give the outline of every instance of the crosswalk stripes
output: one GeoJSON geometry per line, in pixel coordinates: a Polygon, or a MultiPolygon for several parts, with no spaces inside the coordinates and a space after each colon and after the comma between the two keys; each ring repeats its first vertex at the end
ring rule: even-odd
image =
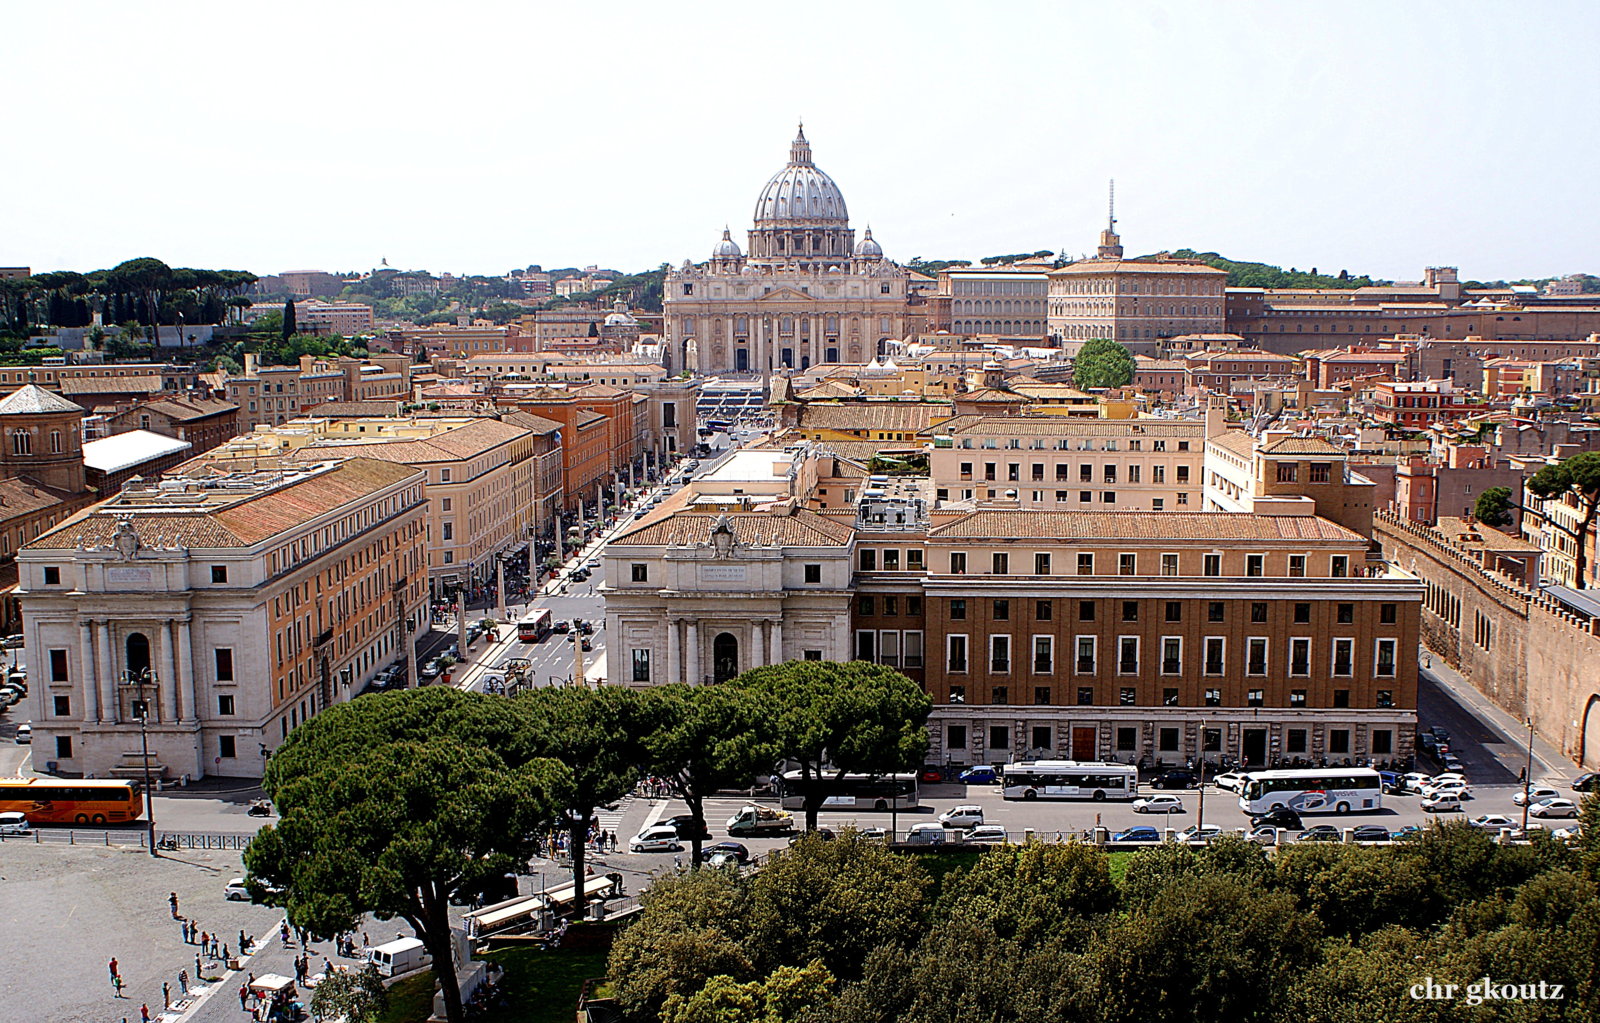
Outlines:
{"type": "Polygon", "coordinates": [[[596,810],[595,815],[597,825],[600,830],[618,834],[624,817],[635,798],[631,793],[622,798],[616,805],[616,809],[612,810],[601,807],[596,810]]]}

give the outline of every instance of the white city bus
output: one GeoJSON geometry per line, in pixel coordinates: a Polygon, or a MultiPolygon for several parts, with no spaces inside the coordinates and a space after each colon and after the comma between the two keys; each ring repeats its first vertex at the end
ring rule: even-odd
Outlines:
{"type": "Polygon", "coordinates": [[[773,777],[773,787],[782,807],[789,810],[804,809],[807,791],[820,790],[824,795],[821,808],[827,810],[869,810],[884,811],[915,808],[919,805],[917,775],[907,773],[883,775],[846,774],[841,777],[830,770],[807,786],[801,771],[792,770],[773,777]]]}
{"type": "Polygon", "coordinates": [[[1332,813],[1371,812],[1382,808],[1382,792],[1380,775],[1376,770],[1357,768],[1323,768],[1261,771],[1248,773],[1240,791],[1239,806],[1250,814],[1265,812],[1275,807],[1286,806],[1300,813],[1332,813]]]}
{"type": "Polygon", "coordinates": [[[1138,768],[1130,764],[1041,760],[1008,764],[1001,769],[1004,799],[1032,800],[1037,799],[1130,800],[1138,793],[1138,768]]]}

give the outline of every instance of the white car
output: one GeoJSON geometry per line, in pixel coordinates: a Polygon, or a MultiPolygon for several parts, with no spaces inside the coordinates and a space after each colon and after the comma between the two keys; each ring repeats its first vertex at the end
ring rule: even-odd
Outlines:
{"type": "Polygon", "coordinates": [[[1519,806],[1527,805],[1531,806],[1542,802],[1546,800],[1560,798],[1562,793],[1554,788],[1543,786],[1529,788],[1525,791],[1520,789],[1513,794],[1513,804],[1519,806]]]}
{"type": "Polygon", "coordinates": [[[1471,792],[1470,786],[1463,780],[1457,779],[1450,779],[1442,780],[1436,779],[1422,790],[1422,794],[1427,797],[1445,794],[1450,794],[1462,799],[1470,798],[1471,792]]]}
{"type": "Polygon", "coordinates": [[[1542,817],[1561,817],[1574,818],[1579,815],[1580,809],[1577,803],[1572,800],[1562,797],[1551,797],[1530,805],[1528,812],[1531,816],[1542,817]]]}
{"type": "Polygon", "coordinates": [[[970,843],[995,844],[1006,844],[1008,840],[1007,832],[1003,826],[997,825],[978,825],[968,830],[963,837],[964,841],[970,843]]]}
{"type": "Polygon", "coordinates": [[[969,829],[984,824],[984,814],[981,806],[973,805],[960,805],[940,815],[939,822],[945,828],[969,829]]]}
{"type": "Polygon", "coordinates": [[[1135,799],[1132,804],[1132,809],[1139,813],[1181,813],[1184,809],[1181,798],[1175,795],[1163,794],[1158,794],[1135,799]]]}
{"type": "Polygon", "coordinates": [[[932,822],[923,822],[911,826],[907,832],[904,840],[906,844],[917,845],[942,845],[945,839],[944,825],[932,822]]]}
{"type": "Polygon", "coordinates": [[[1205,844],[1219,836],[1222,832],[1221,826],[1209,825],[1202,826],[1192,825],[1176,833],[1174,837],[1175,842],[1197,845],[1205,844]]]}
{"type": "Polygon", "coordinates": [[[32,729],[29,723],[18,724],[14,740],[16,744],[30,745],[32,741],[32,729]]]}
{"type": "Polygon", "coordinates": [[[1402,776],[1401,781],[1405,790],[1414,793],[1419,793],[1433,780],[1433,776],[1422,772],[1411,772],[1402,776]]]}
{"type": "Polygon", "coordinates": [[[11,835],[15,836],[26,835],[31,832],[31,826],[25,814],[13,811],[0,813],[0,835],[11,835]]]}
{"type": "Polygon", "coordinates": [[[1509,816],[1497,814],[1485,814],[1472,819],[1469,823],[1474,827],[1495,831],[1510,829],[1517,830],[1520,824],[1509,816]]]}
{"type": "MultiPolygon", "coordinates": [[[[253,897],[244,877],[237,877],[230,880],[224,890],[225,898],[230,901],[251,901],[253,897]]],[[[257,888],[267,895],[274,895],[281,894],[281,889],[263,882],[257,881],[257,888]]]]}
{"type": "Polygon", "coordinates": [[[1432,812],[1459,812],[1463,810],[1462,802],[1458,795],[1451,793],[1437,793],[1433,794],[1425,794],[1419,805],[1423,811],[1432,812]]]}
{"type": "Polygon", "coordinates": [[[1218,788],[1237,793],[1241,791],[1247,777],[1243,772],[1226,772],[1215,777],[1214,782],[1218,788]]]}
{"type": "Polygon", "coordinates": [[[680,841],[676,827],[656,825],[646,828],[629,841],[629,852],[681,851],[683,847],[680,841]]]}

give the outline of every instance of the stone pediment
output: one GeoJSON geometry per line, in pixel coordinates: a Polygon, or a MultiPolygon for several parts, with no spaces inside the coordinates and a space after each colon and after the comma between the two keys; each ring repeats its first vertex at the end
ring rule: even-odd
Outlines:
{"type": "Polygon", "coordinates": [[[763,295],[756,297],[755,301],[759,303],[770,302],[814,302],[818,300],[818,296],[806,293],[794,288],[785,286],[777,288],[763,295]]]}

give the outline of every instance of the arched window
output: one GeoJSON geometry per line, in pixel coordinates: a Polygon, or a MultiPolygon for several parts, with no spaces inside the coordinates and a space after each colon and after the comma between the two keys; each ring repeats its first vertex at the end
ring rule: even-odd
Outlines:
{"type": "Polygon", "coordinates": [[[150,653],[150,643],[148,637],[140,632],[129,633],[125,643],[125,668],[131,677],[137,678],[149,672],[151,666],[150,653]]]}
{"type": "Polygon", "coordinates": [[[21,429],[13,430],[12,438],[13,454],[18,455],[24,455],[31,454],[31,436],[28,431],[21,429]]]}
{"type": "Polygon", "coordinates": [[[61,431],[57,430],[52,430],[50,434],[50,449],[52,453],[60,453],[62,450],[61,431]]]}
{"type": "Polygon", "coordinates": [[[719,683],[728,681],[739,674],[739,646],[737,637],[730,633],[723,632],[717,635],[713,642],[713,680],[719,683]]]}

